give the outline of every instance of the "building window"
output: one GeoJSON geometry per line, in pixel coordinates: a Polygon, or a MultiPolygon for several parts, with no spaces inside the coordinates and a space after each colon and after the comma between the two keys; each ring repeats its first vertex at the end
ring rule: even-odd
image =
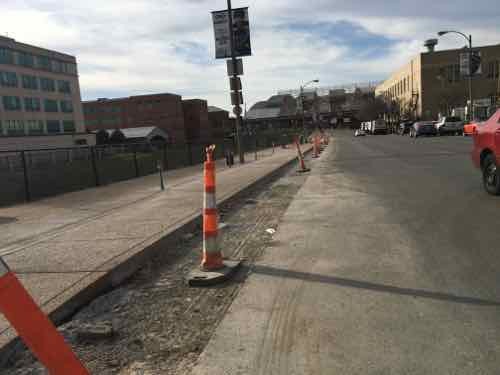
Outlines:
{"type": "Polygon", "coordinates": [[[14,58],[13,53],[10,49],[4,48],[0,48],[0,64],[13,64],[14,62],[14,58]]]}
{"type": "Polygon", "coordinates": [[[55,82],[53,79],[47,78],[40,78],[40,85],[42,90],[44,91],[51,92],[55,92],[55,82]]]}
{"type": "Polygon", "coordinates": [[[75,129],[75,125],[74,121],[63,121],[63,129],[64,133],[74,133],[76,128],[75,129]]]}
{"type": "Polygon", "coordinates": [[[50,134],[60,133],[60,124],[59,120],[47,120],[47,132],[50,134]]]}
{"type": "Polygon", "coordinates": [[[44,106],[45,112],[58,112],[58,105],[56,100],[46,99],[44,101],[44,106]]]}
{"type": "Polygon", "coordinates": [[[68,74],[75,75],[77,74],[76,64],[70,63],[63,63],[63,72],[68,74]]]}
{"type": "Polygon", "coordinates": [[[24,122],[25,121],[19,120],[6,120],[5,123],[7,135],[12,136],[18,136],[25,135],[24,122]]]}
{"type": "Polygon", "coordinates": [[[459,82],[461,77],[460,76],[460,65],[458,64],[454,64],[454,82],[459,82]]]}
{"type": "Polygon", "coordinates": [[[68,113],[73,113],[73,106],[72,101],[71,101],[64,100],[60,101],[60,106],[61,112],[68,113]]]}
{"type": "Polygon", "coordinates": [[[95,108],[88,106],[84,106],[83,109],[84,113],[87,114],[91,114],[96,112],[95,108]]]}
{"type": "Polygon", "coordinates": [[[37,56],[36,59],[37,60],[37,64],[36,64],[39,69],[41,69],[49,71],[51,70],[51,62],[49,58],[45,56],[37,56]]]}
{"type": "Polygon", "coordinates": [[[51,63],[52,67],[52,71],[58,73],[62,73],[63,71],[63,63],[60,61],[56,60],[52,60],[51,63]]]}
{"type": "Polygon", "coordinates": [[[41,120],[28,120],[27,122],[27,126],[28,134],[31,135],[39,135],[44,133],[44,122],[41,120]]]}
{"type": "Polygon", "coordinates": [[[18,81],[17,74],[14,72],[1,72],[0,70],[0,82],[1,86],[6,87],[18,87],[18,81]]]}
{"type": "Polygon", "coordinates": [[[38,81],[37,77],[28,75],[22,75],[22,84],[24,89],[27,89],[38,90],[39,86],[38,85],[38,81]]]}
{"type": "Polygon", "coordinates": [[[3,96],[3,105],[5,110],[10,110],[14,111],[21,110],[21,101],[19,97],[11,96],[3,96]]]}
{"type": "Polygon", "coordinates": [[[69,81],[59,80],[58,83],[58,91],[61,93],[71,93],[71,88],[70,83],[69,81]]]}
{"type": "Polygon", "coordinates": [[[33,55],[29,53],[21,52],[17,52],[18,61],[17,61],[19,65],[27,67],[34,67],[35,65],[35,60],[33,55]]]}
{"type": "Polygon", "coordinates": [[[24,107],[25,111],[38,112],[41,110],[41,103],[39,98],[33,98],[25,97],[24,100],[24,107]]]}
{"type": "Polygon", "coordinates": [[[2,122],[0,119],[0,136],[3,136],[4,135],[4,131],[2,122]]]}
{"type": "Polygon", "coordinates": [[[488,70],[487,77],[490,79],[497,79],[499,78],[500,70],[500,62],[498,61],[492,61],[488,63],[488,70]]]}

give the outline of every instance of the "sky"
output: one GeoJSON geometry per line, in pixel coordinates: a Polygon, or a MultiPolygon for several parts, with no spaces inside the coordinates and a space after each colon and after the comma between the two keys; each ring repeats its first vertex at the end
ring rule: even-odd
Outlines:
{"type": "MultiPolygon", "coordinates": [[[[225,60],[216,60],[211,12],[228,7],[225,0],[2,0],[0,32],[19,41],[74,55],[78,61],[82,99],[87,100],[166,92],[176,93],[186,98],[203,98],[211,105],[231,109],[225,60]]],[[[417,0],[409,1],[384,0],[233,0],[233,7],[248,6],[251,31],[252,55],[244,58],[243,95],[248,109],[257,101],[266,99],[280,90],[295,89],[305,82],[314,79],[320,79],[318,86],[330,86],[357,82],[382,80],[413,56],[424,50],[423,40],[436,37],[437,31],[445,29],[459,30],[473,36],[474,45],[500,44],[498,0],[417,0]]],[[[440,38],[437,49],[460,48],[466,44],[459,36],[450,34],[440,38]]]]}

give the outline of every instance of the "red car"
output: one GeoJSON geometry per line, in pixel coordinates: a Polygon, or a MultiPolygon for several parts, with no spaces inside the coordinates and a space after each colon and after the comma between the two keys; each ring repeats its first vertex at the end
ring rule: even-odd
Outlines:
{"type": "Polygon", "coordinates": [[[486,191],[491,194],[496,195],[500,195],[500,109],[499,109],[485,122],[480,126],[477,127],[473,135],[474,143],[474,147],[472,153],[472,159],[476,167],[481,169],[483,176],[483,183],[486,191]]]}
{"type": "Polygon", "coordinates": [[[464,125],[463,136],[472,136],[477,128],[479,124],[478,122],[472,122],[464,125]]]}

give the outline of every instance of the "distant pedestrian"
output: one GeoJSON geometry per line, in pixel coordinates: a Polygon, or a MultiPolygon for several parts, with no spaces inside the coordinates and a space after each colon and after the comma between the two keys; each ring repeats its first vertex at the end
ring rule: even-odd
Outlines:
{"type": "Polygon", "coordinates": [[[233,166],[234,162],[234,155],[232,151],[231,150],[227,150],[226,153],[225,158],[226,156],[226,164],[230,169],[233,166]]]}

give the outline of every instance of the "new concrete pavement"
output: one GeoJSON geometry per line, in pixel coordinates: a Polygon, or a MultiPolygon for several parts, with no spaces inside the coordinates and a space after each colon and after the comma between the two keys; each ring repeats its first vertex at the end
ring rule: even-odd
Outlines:
{"type": "MultiPolygon", "coordinates": [[[[160,192],[159,177],[155,175],[99,188],[76,192],[28,204],[0,209],[0,254],[18,276],[39,305],[57,320],[62,319],[100,292],[116,284],[140,266],[140,257],[148,251],[163,251],[162,240],[187,224],[200,217],[202,209],[203,186],[202,165],[167,173],[167,191],[160,192]]],[[[248,156],[248,163],[230,169],[222,167],[223,163],[218,161],[217,196],[219,203],[227,200],[296,159],[296,150],[291,147],[287,149],[266,150],[260,153],[259,160],[253,161],[253,154],[248,156]]],[[[17,334],[0,315],[0,348],[17,334]]]]}
{"type": "Polygon", "coordinates": [[[333,143],[313,165],[312,173],[286,213],[275,237],[274,243],[256,265],[202,355],[192,375],[245,374],[398,374],[498,374],[500,365],[500,199],[486,195],[481,187],[479,172],[472,167],[469,156],[472,140],[459,137],[425,138],[413,139],[393,135],[354,138],[350,132],[335,132],[333,143]]]}

